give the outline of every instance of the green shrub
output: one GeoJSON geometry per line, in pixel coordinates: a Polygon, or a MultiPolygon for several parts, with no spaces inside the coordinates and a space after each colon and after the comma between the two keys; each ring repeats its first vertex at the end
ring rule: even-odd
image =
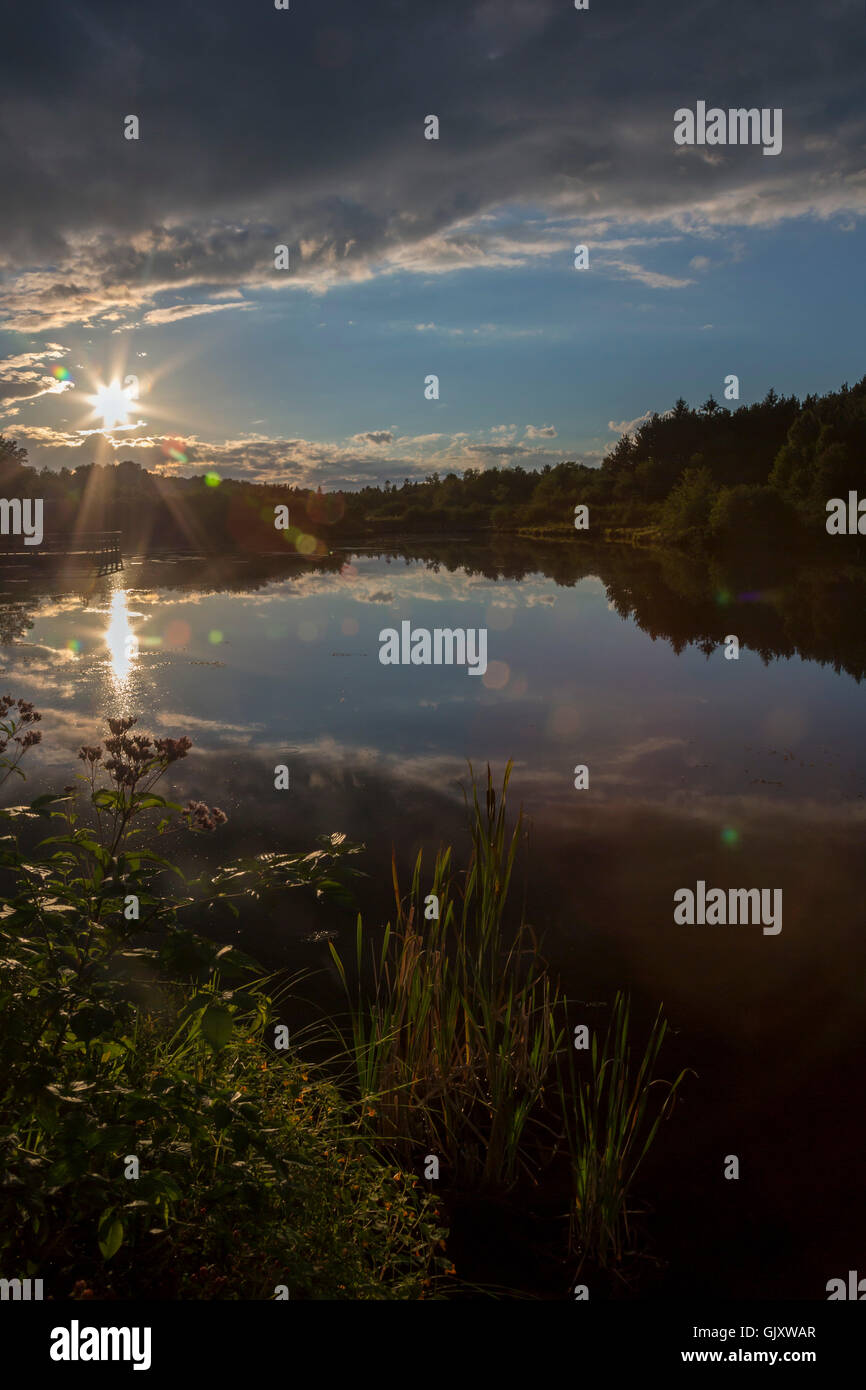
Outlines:
{"type": "Polygon", "coordinates": [[[791,536],[794,525],[794,517],[790,507],[773,487],[742,484],[735,487],[722,489],[714,502],[709,519],[709,530],[713,541],[728,548],[741,546],[751,548],[757,545],[772,546],[791,536]]]}
{"type": "MultiPolygon", "coordinates": [[[[83,789],[3,811],[8,822],[58,822],[60,829],[25,856],[12,833],[0,840],[0,864],[9,883],[0,914],[0,1256],[5,1276],[44,1278],[49,1297],[269,1298],[284,1284],[293,1298],[409,1299],[428,1296],[436,1286],[444,1236],[431,1198],[379,1154],[332,1083],[297,1049],[272,1051],[275,1000],[254,964],[232,947],[220,947],[188,929],[188,913],[303,884],[323,898],[341,894],[340,866],[356,849],[335,835],[313,854],[273,854],[231,863],[205,881],[185,882],[180,897],[158,892],[154,879],[172,865],[142,845],[146,821],[162,816],[150,834],[165,835],[178,826],[204,833],[226,818],[200,802],[177,807],[153,790],[170,765],[189,751],[189,739],[155,741],[130,733],[134,720],[112,721],[106,748],[83,748],[83,789]],[[135,895],[141,916],[126,919],[135,895]]],[[[19,771],[20,758],[38,738],[32,706],[0,700],[0,783],[19,771]]]]}
{"type": "Polygon", "coordinates": [[[665,538],[673,541],[689,539],[698,541],[707,533],[710,515],[716,496],[716,488],[711,471],[707,467],[687,468],[663,504],[659,521],[660,529],[665,538]]]}

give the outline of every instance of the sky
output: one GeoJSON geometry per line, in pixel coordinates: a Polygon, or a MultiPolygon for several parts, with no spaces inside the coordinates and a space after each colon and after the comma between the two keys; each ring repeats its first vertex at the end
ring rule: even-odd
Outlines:
{"type": "Polygon", "coordinates": [[[594,464],[648,413],[723,395],[726,376],[737,375],[741,405],[766,395],[829,391],[866,373],[863,333],[866,185],[866,13],[860,0],[664,0],[590,0],[586,11],[565,0],[296,0],[285,11],[269,0],[45,1],[6,15],[0,66],[0,434],[18,440],[35,466],[56,468],[131,458],[153,470],[339,488],[495,465],[534,468],[572,458],[594,464]],[[697,105],[782,111],[782,152],[771,156],[755,145],[677,145],[674,112],[697,105]],[[104,388],[136,376],[107,429],[104,388]],[[574,269],[576,245],[588,247],[588,269],[574,269]],[[275,267],[275,246],[288,246],[289,269],[275,267]],[[425,398],[425,380],[439,377],[439,399],[425,398]],[[439,139],[425,139],[429,115],[439,118],[439,139]]]}

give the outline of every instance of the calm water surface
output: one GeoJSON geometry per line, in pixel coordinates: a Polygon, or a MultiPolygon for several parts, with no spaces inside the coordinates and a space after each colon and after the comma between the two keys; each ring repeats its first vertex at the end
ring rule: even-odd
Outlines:
{"type": "MultiPolygon", "coordinates": [[[[839,622],[833,589],[807,592],[797,579],[714,593],[712,578],[665,574],[654,559],[614,557],[570,568],[562,556],[505,566],[464,546],[464,564],[361,551],[332,557],[322,568],[232,564],[221,575],[199,561],[134,562],[80,592],[7,592],[0,652],[3,690],[34,701],[43,714],[43,746],[30,764],[27,795],[68,781],[76,749],[103,737],[105,716],[134,712],[149,732],[191,736],[196,746],[175,788],[227,810],[222,850],[311,847],[315,834],[339,829],[368,846],[360,900],[367,916],[385,920],[392,844],[405,867],[420,847],[461,839],[467,760],[500,773],[513,758],[512,796],[527,814],[531,835],[519,886],[529,919],[545,933],[548,955],[589,1018],[619,985],[633,990],[642,1019],[663,1000],[673,1028],[667,1066],[693,1065],[697,1073],[646,1170],[662,1244],[672,1263],[666,1289],[763,1297],[823,1298],[825,1282],[866,1260],[861,1180],[866,1149],[861,1083],[866,1029],[862,844],[866,803],[860,615],[839,622]],[[407,619],[416,627],[487,627],[489,667],[482,679],[459,667],[385,667],[378,662],[379,631],[407,619]],[[783,929],[775,938],[752,926],[682,927],[673,923],[673,893],[702,879],[710,886],[783,889],[783,929]],[[730,631],[745,641],[738,661],[725,660],[722,638],[730,631]],[[740,1184],[722,1179],[726,1154],[740,1157],[740,1184]],[[291,791],[272,788],[276,763],[291,767],[291,791]],[[589,790],[573,789],[575,764],[589,766],[589,790]]],[[[316,925],[348,933],[351,920],[314,920],[302,913],[278,923],[241,925],[241,938],[267,962],[322,966],[324,997],[338,998],[322,945],[305,940],[316,925]]]]}

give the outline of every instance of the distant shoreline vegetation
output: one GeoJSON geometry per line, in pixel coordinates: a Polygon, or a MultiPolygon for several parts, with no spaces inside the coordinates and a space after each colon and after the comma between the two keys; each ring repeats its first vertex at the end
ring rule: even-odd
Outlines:
{"type": "Polygon", "coordinates": [[[183,478],[150,473],[131,460],[105,467],[92,464],[56,472],[28,467],[26,449],[0,436],[0,496],[44,498],[46,532],[119,530],[127,554],[174,548],[209,552],[281,551],[311,558],[325,554],[335,541],[401,533],[425,534],[528,533],[546,539],[610,539],[714,551],[790,546],[807,550],[827,548],[847,560],[866,556],[866,548],[856,535],[841,541],[827,532],[828,502],[866,488],[866,379],[822,396],[780,397],[771,389],[762,402],[730,411],[711,397],[695,410],[681,398],[664,414],[653,413],[634,433],[624,435],[597,468],[568,460],[533,471],[518,466],[451,473],[342,493],[217,478],[213,473],[183,478]],[[288,505],[293,525],[285,531],[274,528],[274,507],[288,505]],[[575,532],[574,513],[577,505],[588,508],[589,527],[575,532]]]}

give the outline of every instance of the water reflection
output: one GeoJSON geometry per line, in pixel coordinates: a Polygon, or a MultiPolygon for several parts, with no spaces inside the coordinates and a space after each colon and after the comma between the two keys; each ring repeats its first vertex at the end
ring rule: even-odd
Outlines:
{"type": "MultiPolygon", "coordinates": [[[[195,754],[172,771],[172,795],[219,803],[231,817],[225,834],[176,851],[185,870],[198,871],[197,855],[221,856],[309,846],[313,833],[340,830],[368,844],[356,893],[365,922],[387,921],[392,849],[403,867],[451,842],[465,863],[462,795],[470,757],[479,771],[515,758],[512,805],[524,804],[532,839],[515,881],[567,992],[577,1000],[609,1000],[618,986],[633,991],[637,1018],[651,1019],[661,999],[676,1030],[666,1044],[669,1075],[688,1065],[699,1073],[687,1097],[688,1142],[648,1155],[646,1186],[658,1194],[659,1244],[690,1277],[685,1293],[811,1296],[866,1238],[861,1213],[852,1224],[850,1192],[866,1153],[863,1113],[851,1101],[861,1085],[866,939],[862,886],[862,839],[866,810],[862,680],[866,677],[866,584],[861,571],[793,562],[773,572],[728,573],[686,557],[612,547],[596,552],[496,538],[486,545],[418,543],[397,556],[370,548],[292,567],[263,557],[144,563],[75,597],[11,591],[0,611],[1,687],[39,704],[45,741],[28,766],[31,796],[63,785],[81,741],[99,742],[107,713],[136,714],[144,731],[194,738],[195,754]],[[785,892],[784,930],[776,939],[745,931],[678,929],[672,919],[674,891],[700,879],[719,886],[772,886],[785,892]],[[424,626],[489,626],[489,680],[475,682],[449,668],[384,668],[377,659],[380,630],[407,618],[424,626]],[[763,1213],[758,1238],[745,1216],[737,1227],[706,1176],[739,1140],[749,1145],[751,1210],[763,1213]],[[820,1189],[823,1219],[804,1232],[802,1213],[820,1189]],[[291,764],[291,794],[273,793],[273,768],[291,764]],[[721,646],[730,631],[740,636],[740,661],[726,662],[721,646]],[[578,763],[590,771],[585,790],[574,785],[578,763]]],[[[271,909],[254,905],[225,931],[271,969],[310,967],[318,1004],[336,1012],[344,1001],[325,946],[303,940],[322,925],[353,938],[353,913],[322,919],[315,904],[293,903],[277,927],[271,909]]]]}
{"type": "Polygon", "coordinates": [[[109,651],[109,663],[115,695],[125,694],[139,654],[139,640],[131,626],[127,590],[119,589],[112,594],[109,612],[109,619],[105,634],[105,641],[109,651]]]}

